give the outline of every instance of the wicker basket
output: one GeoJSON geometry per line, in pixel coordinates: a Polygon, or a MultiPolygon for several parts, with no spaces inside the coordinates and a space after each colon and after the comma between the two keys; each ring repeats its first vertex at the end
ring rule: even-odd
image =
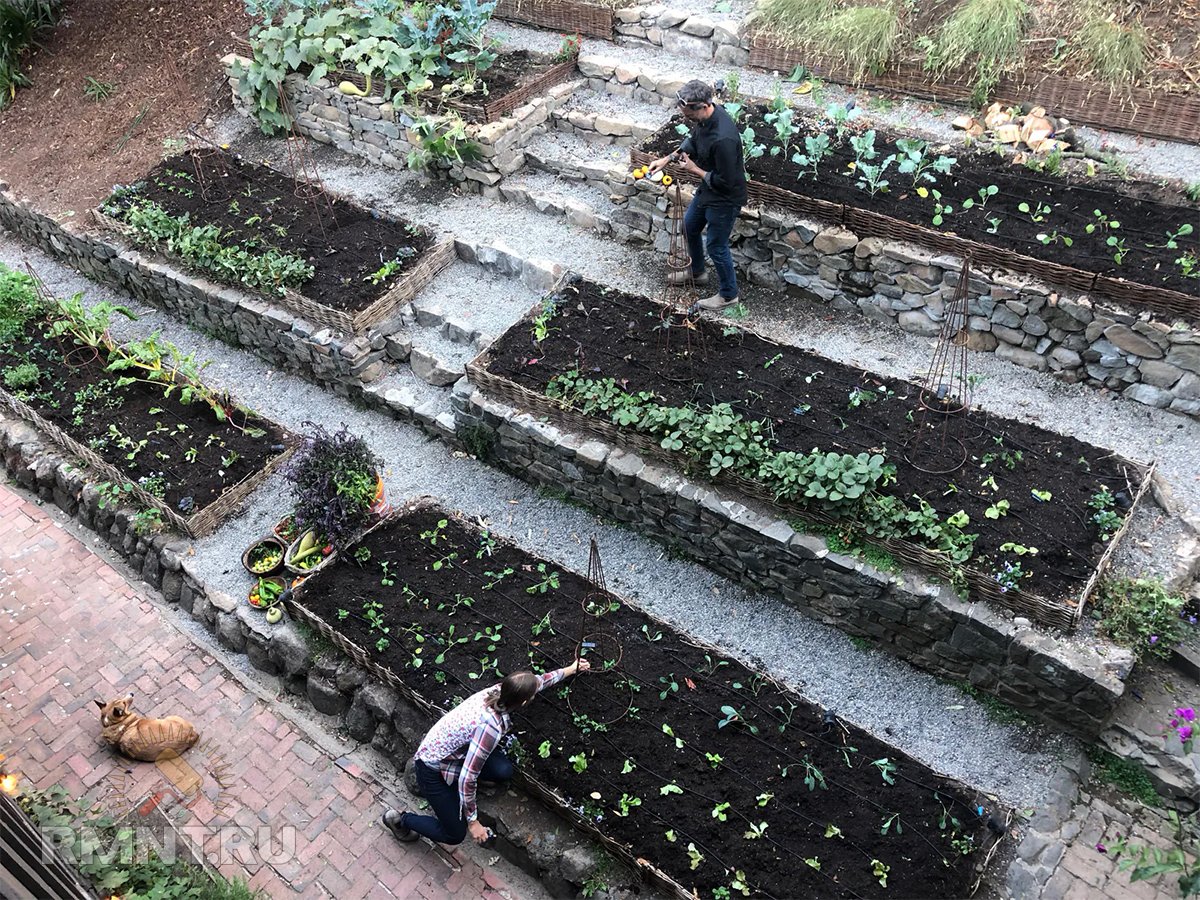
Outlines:
{"type": "MultiPolygon", "coordinates": [[[[511,406],[546,418],[561,427],[678,467],[681,460],[678,454],[665,450],[652,438],[619,427],[608,421],[584,415],[564,404],[489,371],[491,349],[482,352],[466,366],[466,370],[472,382],[487,393],[511,406]]],[[[1019,590],[1001,591],[989,573],[968,565],[962,568],[968,585],[973,593],[1051,626],[1068,629],[1077,625],[1096,582],[1095,575],[1078,596],[1069,600],[1054,600],[1019,590]]],[[[902,539],[864,536],[862,540],[881,547],[896,557],[925,572],[942,577],[951,576],[951,567],[944,554],[902,539]]],[[[720,476],[717,482],[733,486],[745,495],[791,514],[822,524],[834,526],[846,523],[821,511],[777,500],[771,490],[758,482],[736,476],[720,476]]],[[[1132,488],[1136,503],[1143,497],[1150,481],[1153,467],[1118,457],[1139,476],[1132,488]]],[[[512,329],[528,329],[533,318],[542,312],[541,302],[532,307],[512,329]]],[[[1120,532],[1111,542],[1097,569],[1106,564],[1120,537],[1120,532]]],[[[790,349],[749,329],[744,329],[767,344],[790,349]]],[[[662,316],[667,308],[657,301],[642,298],[662,316]]]]}
{"type": "MultiPolygon", "coordinates": [[[[1073,122],[1175,141],[1200,143],[1200,97],[1151,91],[1138,87],[1117,90],[1089,81],[1033,71],[1026,76],[1019,74],[1001,76],[991,93],[991,99],[1010,105],[1031,102],[1073,122]]],[[[921,65],[902,61],[883,73],[870,75],[858,85],[867,89],[888,91],[940,102],[967,103],[972,99],[972,73],[958,71],[936,80],[921,65]]],[[[846,84],[856,84],[853,74],[837,64],[815,58],[801,48],[785,46],[769,32],[756,31],[751,34],[750,64],[755,67],[787,73],[800,64],[825,80],[846,84]]]]}
{"type": "Polygon", "coordinates": [[[242,565],[250,575],[257,577],[265,577],[275,575],[283,569],[284,563],[284,556],[288,546],[277,537],[272,536],[258,539],[242,553],[242,565]],[[271,567],[262,571],[253,570],[250,560],[251,553],[260,546],[272,546],[278,549],[280,555],[278,561],[271,567]]]}

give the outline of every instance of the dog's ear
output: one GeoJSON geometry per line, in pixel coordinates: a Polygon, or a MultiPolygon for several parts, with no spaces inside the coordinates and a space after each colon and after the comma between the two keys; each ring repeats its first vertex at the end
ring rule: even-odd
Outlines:
{"type": "Polygon", "coordinates": [[[97,706],[102,710],[103,710],[105,706],[105,702],[99,699],[95,699],[94,701],[97,706]]]}

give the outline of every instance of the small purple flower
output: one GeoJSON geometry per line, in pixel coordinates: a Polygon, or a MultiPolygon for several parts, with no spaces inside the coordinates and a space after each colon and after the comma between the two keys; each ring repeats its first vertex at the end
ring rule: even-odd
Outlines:
{"type": "Polygon", "coordinates": [[[1197,615],[1189,615],[1188,620],[1189,624],[1193,625],[1197,625],[1197,615]]]}
{"type": "Polygon", "coordinates": [[[1103,854],[1107,852],[1107,847],[1102,843],[1097,842],[1095,848],[1098,852],[1103,854]]]}
{"type": "Polygon", "coordinates": [[[1192,726],[1185,725],[1177,727],[1177,731],[1181,742],[1185,743],[1189,741],[1193,734],[1193,730],[1192,726]]]}
{"type": "Polygon", "coordinates": [[[1178,708],[1173,711],[1173,715],[1188,722],[1192,722],[1196,720],[1196,713],[1194,709],[1190,707],[1186,708],[1178,708]]]}
{"type": "Polygon", "coordinates": [[[1157,643],[1159,639],[1157,635],[1151,635],[1149,638],[1149,642],[1152,646],[1157,643]]]}

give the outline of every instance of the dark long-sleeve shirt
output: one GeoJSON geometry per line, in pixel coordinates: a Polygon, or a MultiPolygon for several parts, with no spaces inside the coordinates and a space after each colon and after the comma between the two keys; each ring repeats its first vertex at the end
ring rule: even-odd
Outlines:
{"type": "Polygon", "coordinates": [[[697,192],[696,202],[702,206],[723,206],[742,207],[747,199],[747,184],[740,135],[734,122],[721,105],[714,105],[713,111],[708,119],[693,126],[691,133],[680,147],[706,174],[697,192]]]}

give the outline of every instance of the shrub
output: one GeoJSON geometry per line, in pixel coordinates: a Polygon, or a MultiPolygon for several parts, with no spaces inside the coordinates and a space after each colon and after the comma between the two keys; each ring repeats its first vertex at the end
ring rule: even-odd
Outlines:
{"type": "Polygon", "coordinates": [[[1144,73],[1147,63],[1148,35],[1141,23],[1122,25],[1106,14],[1100,3],[1090,3],[1084,9],[1085,19],[1077,34],[1079,50],[1085,64],[1102,79],[1113,84],[1125,84],[1134,82],[1144,73]]]}
{"type": "Polygon", "coordinates": [[[12,389],[23,389],[35,386],[41,378],[41,373],[37,365],[30,361],[4,369],[3,380],[5,387],[12,389]]]}
{"type": "Polygon", "coordinates": [[[300,447],[282,471],[292,486],[295,499],[295,520],[301,532],[311,529],[337,547],[344,546],[367,522],[376,492],[376,474],[382,466],[381,460],[371,451],[364,439],[351,433],[346,426],[333,433],[312,422],[305,422],[306,433],[300,447]]]}
{"type": "Polygon", "coordinates": [[[1163,658],[1169,658],[1171,649],[1184,637],[1184,626],[1179,615],[1185,604],[1184,598],[1167,592],[1161,580],[1141,578],[1109,579],[1101,583],[1097,596],[1096,611],[1100,631],[1111,639],[1132,649],[1139,660],[1147,653],[1163,658]]]}
{"type": "Polygon", "coordinates": [[[30,47],[35,46],[38,33],[57,23],[62,3],[58,0],[0,0],[0,109],[4,108],[15,96],[17,88],[26,86],[30,83],[28,77],[20,71],[20,61],[30,47]]]}
{"type": "Polygon", "coordinates": [[[972,101],[982,106],[1001,73],[1020,59],[1020,46],[1029,20],[1029,8],[1026,0],[966,0],[945,22],[929,50],[928,66],[940,75],[975,61],[975,76],[972,101]]]}
{"type": "Polygon", "coordinates": [[[15,271],[0,264],[0,340],[4,340],[22,330],[26,322],[37,315],[41,305],[36,293],[34,279],[27,274],[15,271]]]}

